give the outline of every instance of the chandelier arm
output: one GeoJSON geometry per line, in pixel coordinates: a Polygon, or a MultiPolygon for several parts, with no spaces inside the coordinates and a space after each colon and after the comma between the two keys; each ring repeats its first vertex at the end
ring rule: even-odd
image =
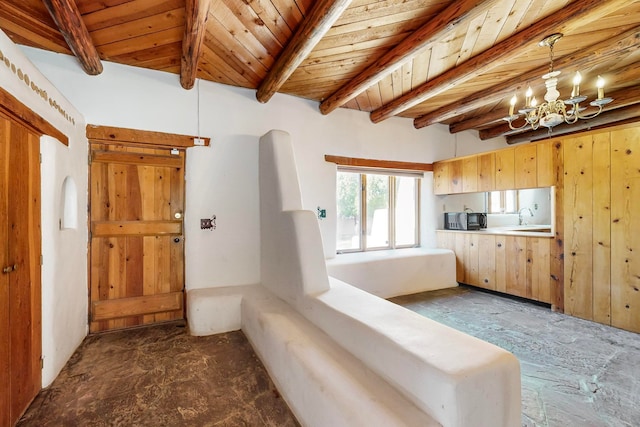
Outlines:
{"type": "Polygon", "coordinates": [[[600,114],[603,110],[603,106],[601,104],[598,108],[598,111],[593,113],[589,115],[582,115],[578,112],[577,112],[576,116],[577,115],[579,119],[588,120],[594,118],[600,114]]]}

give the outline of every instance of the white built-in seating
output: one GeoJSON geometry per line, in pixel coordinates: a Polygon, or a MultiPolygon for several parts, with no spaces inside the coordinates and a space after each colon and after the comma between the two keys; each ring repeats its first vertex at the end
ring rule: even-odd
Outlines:
{"type": "Polygon", "coordinates": [[[340,254],[326,261],[327,269],[329,276],[336,278],[382,298],[389,298],[397,296],[454,287],[458,285],[456,278],[456,261],[454,252],[448,249],[426,248],[406,248],[402,249],[340,254]]]}
{"type": "Polygon", "coordinates": [[[509,352],[428,319],[328,275],[317,220],[312,212],[303,210],[292,147],[288,135],[280,131],[271,131],[260,139],[261,256],[261,285],[193,290],[188,291],[188,319],[191,330],[198,335],[242,328],[302,426],[346,425],[351,426],[371,426],[432,425],[434,421],[446,427],[507,427],[520,425],[520,373],[518,360],[509,352]]]}

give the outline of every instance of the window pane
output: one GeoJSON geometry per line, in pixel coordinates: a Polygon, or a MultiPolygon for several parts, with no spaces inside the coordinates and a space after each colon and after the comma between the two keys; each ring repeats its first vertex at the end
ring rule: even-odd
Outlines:
{"type": "Polygon", "coordinates": [[[388,214],[389,204],[389,177],[384,175],[370,174],[366,174],[366,210],[367,214],[366,223],[366,248],[372,248],[389,247],[389,218],[388,214]]]}
{"type": "Polygon", "coordinates": [[[396,176],[395,181],[395,245],[399,246],[416,245],[416,193],[417,195],[416,186],[417,180],[414,178],[396,176]]]}
{"type": "Polygon", "coordinates": [[[516,194],[516,190],[507,190],[504,192],[505,204],[505,213],[517,213],[516,194]]]}
{"type": "Polygon", "coordinates": [[[502,213],[503,209],[501,205],[501,192],[497,191],[494,191],[489,193],[489,213],[502,213]]]}
{"type": "Polygon", "coordinates": [[[344,172],[337,172],[337,251],[360,249],[361,245],[360,241],[361,207],[360,197],[361,193],[360,174],[344,172]]]}

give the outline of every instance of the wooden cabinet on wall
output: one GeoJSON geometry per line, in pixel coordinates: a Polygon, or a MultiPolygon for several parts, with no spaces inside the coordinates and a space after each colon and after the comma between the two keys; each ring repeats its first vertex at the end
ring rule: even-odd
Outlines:
{"type": "Polygon", "coordinates": [[[552,288],[555,284],[551,277],[550,253],[554,238],[474,233],[437,231],[438,247],[452,250],[456,253],[457,281],[463,283],[551,304],[552,300],[552,288]]]}
{"type": "Polygon", "coordinates": [[[449,160],[434,163],[434,194],[438,195],[477,192],[545,187],[555,185],[554,148],[550,141],[531,144],[526,144],[501,150],[449,160]]]}
{"type": "Polygon", "coordinates": [[[565,313],[640,333],[640,227],[634,207],[640,199],[640,128],[625,128],[566,139],[564,143],[565,174],[564,181],[565,278],[564,283],[565,313]]]}

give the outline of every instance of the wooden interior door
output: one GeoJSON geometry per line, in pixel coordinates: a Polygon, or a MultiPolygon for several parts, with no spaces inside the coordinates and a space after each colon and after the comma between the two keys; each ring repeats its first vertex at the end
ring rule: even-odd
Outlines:
{"type": "Polygon", "coordinates": [[[125,144],[92,143],[90,174],[90,319],[90,331],[94,332],[138,326],[184,318],[184,254],[183,231],[184,183],[184,150],[157,149],[125,144]]]}
{"type": "Polygon", "coordinates": [[[41,252],[39,136],[0,114],[0,266],[1,270],[0,279],[0,426],[13,425],[23,413],[41,388],[41,252]]]}

